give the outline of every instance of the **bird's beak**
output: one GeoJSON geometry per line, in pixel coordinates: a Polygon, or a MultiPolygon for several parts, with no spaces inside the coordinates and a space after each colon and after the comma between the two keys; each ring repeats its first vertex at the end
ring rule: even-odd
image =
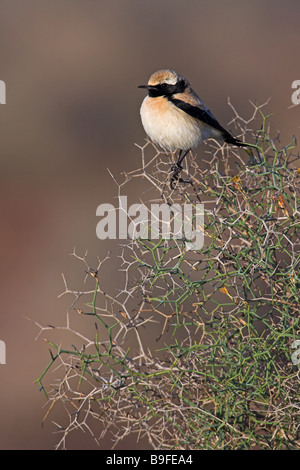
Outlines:
{"type": "Polygon", "coordinates": [[[141,88],[149,90],[149,91],[152,90],[156,91],[159,88],[155,85],[151,85],[147,84],[148,85],[139,85],[138,88],[141,88]]]}

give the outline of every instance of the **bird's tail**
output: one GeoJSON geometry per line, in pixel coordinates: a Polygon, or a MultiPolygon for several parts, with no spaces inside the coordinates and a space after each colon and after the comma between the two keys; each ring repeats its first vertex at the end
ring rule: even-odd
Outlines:
{"type": "Polygon", "coordinates": [[[244,149],[250,157],[250,161],[254,161],[254,157],[251,148],[255,148],[255,146],[251,144],[246,143],[234,137],[228,132],[226,130],[226,133],[224,133],[224,140],[226,143],[240,147],[243,147],[244,149]]]}
{"type": "Polygon", "coordinates": [[[229,144],[238,146],[239,147],[252,147],[252,144],[249,144],[242,141],[232,136],[230,133],[226,132],[223,136],[224,137],[224,141],[229,144]]]}

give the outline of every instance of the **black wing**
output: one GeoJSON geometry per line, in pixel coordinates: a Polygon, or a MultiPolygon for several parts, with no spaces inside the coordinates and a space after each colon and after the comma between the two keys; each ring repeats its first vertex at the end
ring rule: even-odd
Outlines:
{"type": "Polygon", "coordinates": [[[190,104],[176,98],[168,97],[169,100],[177,107],[191,116],[199,120],[217,130],[221,132],[225,142],[231,144],[239,146],[246,146],[243,142],[235,138],[227,131],[223,128],[210,112],[206,110],[196,106],[190,104]]]}

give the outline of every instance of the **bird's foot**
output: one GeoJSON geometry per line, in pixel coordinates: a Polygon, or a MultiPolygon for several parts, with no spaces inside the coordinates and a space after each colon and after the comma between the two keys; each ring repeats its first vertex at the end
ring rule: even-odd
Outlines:
{"type": "Polygon", "coordinates": [[[185,180],[179,177],[180,174],[183,169],[183,168],[180,163],[176,163],[172,165],[171,169],[173,172],[170,179],[170,187],[172,191],[176,182],[185,183],[191,183],[191,179],[185,180]]]}
{"type": "Polygon", "coordinates": [[[174,184],[179,180],[179,176],[183,168],[180,164],[176,163],[172,165],[171,170],[173,172],[171,176],[170,183],[170,187],[172,191],[174,188],[174,184]]]}

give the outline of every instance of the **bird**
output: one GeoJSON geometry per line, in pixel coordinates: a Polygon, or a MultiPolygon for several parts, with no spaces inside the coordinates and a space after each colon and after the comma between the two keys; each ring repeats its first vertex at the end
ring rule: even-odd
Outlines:
{"type": "Polygon", "coordinates": [[[231,135],[217,120],[208,108],[192,88],[188,80],[171,69],[163,69],[155,72],[151,75],[146,85],[139,85],[138,88],[146,89],[148,94],[143,101],[140,110],[141,121],[145,131],[149,138],[167,152],[178,152],[177,164],[172,167],[174,171],[171,181],[171,188],[182,168],[182,163],[187,154],[205,140],[212,138],[240,147],[244,147],[248,154],[252,157],[251,144],[245,143],[231,135]]]}

